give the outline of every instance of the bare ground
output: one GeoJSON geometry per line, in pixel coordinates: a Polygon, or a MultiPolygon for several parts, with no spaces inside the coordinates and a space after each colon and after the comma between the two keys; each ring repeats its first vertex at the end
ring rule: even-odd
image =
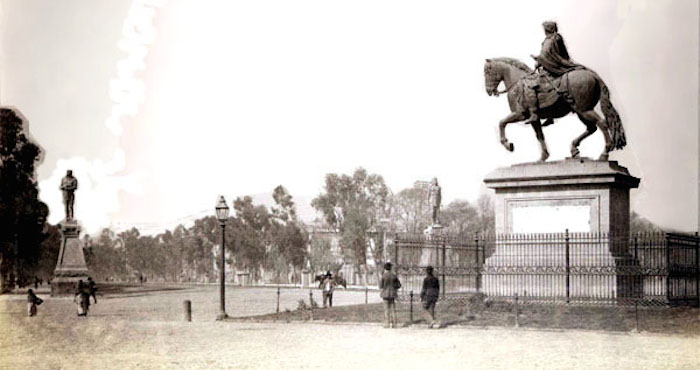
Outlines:
{"type": "MultiPolygon", "coordinates": [[[[214,321],[219,306],[216,287],[188,287],[184,289],[116,292],[99,298],[87,318],[76,317],[73,303],[68,299],[46,299],[37,317],[27,318],[24,296],[0,296],[0,368],[73,369],[137,368],[142,369],[279,368],[322,368],[345,369],[386,367],[403,369],[432,367],[441,368],[593,368],[648,369],[667,368],[689,369],[700,368],[700,357],[696,354],[700,345],[700,337],[696,336],[625,332],[616,332],[462,327],[453,326],[438,330],[427,330],[420,325],[398,329],[384,329],[378,324],[264,323],[214,321]],[[182,299],[193,300],[193,322],[182,322],[182,299]]],[[[274,289],[229,289],[227,311],[234,316],[261,314],[275,309],[276,295],[274,289]]],[[[292,310],[301,295],[308,297],[308,291],[284,290],[282,295],[292,310]]],[[[364,303],[364,292],[348,293],[344,303],[364,303]]]]}

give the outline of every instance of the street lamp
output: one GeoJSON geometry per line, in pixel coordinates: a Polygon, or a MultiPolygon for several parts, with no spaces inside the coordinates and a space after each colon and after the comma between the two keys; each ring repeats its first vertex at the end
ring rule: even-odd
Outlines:
{"type": "Polygon", "coordinates": [[[222,231],[221,256],[220,277],[220,312],[216,320],[222,320],[227,318],[228,316],[225,311],[225,228],[229,213],[229,209],[223,196],[220,196],[215,208],[216,210],[217,219],[219,220],[222,231]]]}

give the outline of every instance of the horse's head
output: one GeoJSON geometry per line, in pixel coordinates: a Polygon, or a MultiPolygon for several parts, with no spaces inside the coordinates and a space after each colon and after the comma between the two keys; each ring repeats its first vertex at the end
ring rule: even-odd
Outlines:
{"type": "Polygon", "coordinates": [[[486,91],[489,96],[494,95],[498,95],[497,90],[499,84],[504,78],[502,70],[496,66],[497,61],[490,59],[486,59],[484,67],[484,71],[485,85],[486,91]]]}

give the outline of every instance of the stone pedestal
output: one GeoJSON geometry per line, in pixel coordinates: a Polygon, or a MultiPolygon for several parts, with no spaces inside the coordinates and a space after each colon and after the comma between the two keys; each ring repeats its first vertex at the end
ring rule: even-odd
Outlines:
{"type": "Polygon", "coordinates": [[[562,161],[520,164],[498,169],[488,174],[484,181],[488,187],[495,190],[495,225],[496,233],[507,237],[497,239],[495,249],[485,262],[484,293],[502,295],[524,294],[560,297],[569,293],[572,297],[592,295],[616,298],[635,294],[637,286],[632,286],[623,278],[615,275],[621,265],[627,266],[636,264],[628,250],[630,204],[629,190],[638,186],[640,180],[630,175],[626,168],[613,161],[598,161],[587,159],[568,159],[562,161]],[[521,281],[527,281],[532,275],[518,275],[519,270],[532,272],[538,269],[548,270],[539,283],[524,285],[521,281]],[[589,271],[609,271],[606,276],[584,276],[589,271]],[[570,242],[565,242],[567,229],[570,242]],[[544,233],[557,233],[544,237],[544,233]]]}
{"type": "Polygon", "coordinates": [[[51,296],[62,296],[73,295],[77,287],[79,279],[87,283],[88,272],[83,251],[83,247],[82,242],[79,237],[81,229],[76,220],[63,221],[60,225],[60,229],[62,236],[60,249],[57,264],[54,273],[54,277],[51,282],[51,296]]]}
{"type": "Polygon", "coordinates": [[[313,278],[310,270],[306,269],[303,269],[301,273],[301,284],[302,288],[308,288],[311,286],[312,278],[313,278]]]}
{"type": "Polygon", "coordinates": [[[424,234],[426,235],[425,244],[421,249],[420,266],[426,266],[431,265],[434,267],[440,266],[440,253],[441,237],[443,233],[443,226],[435,223],[424,230],[424,234]]]}

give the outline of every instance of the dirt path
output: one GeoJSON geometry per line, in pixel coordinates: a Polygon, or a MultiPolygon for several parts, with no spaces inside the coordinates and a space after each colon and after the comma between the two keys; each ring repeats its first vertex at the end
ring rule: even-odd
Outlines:
{"type": "MultiPolygon", "coordinates": [[[[536,368],[695,369],[700,368],[699,336],[692,337],[638,333],[613,333],[574,331],[563,332],[507,329],[484,329],[451,327],[438,330],[419,328],[384,329],[377,325],[336,325],[316,323],[254,323],[218,322],[208,319],[189,323],[181,321],[178,310],[161,311],[161,307],[178,304],[182,298],[178,292],[175,302],[168,301],[169,295],[155,294],[149,299],[142,297],[106,299],[98,304],[86,319],[73,316],[70,301],[50,299],[41,306],[39,316],[31,318],[25,316],[23,301],[16,299],[0,299],[0,368],[65,369],[159,369],[261,368],[266,369],[307,368],[342,369],[366,369],[383,367],[401,369],[449,368],[460,369],[536,368]]],[[[211,314],[216,313],[214,301],[211,314]]]]}

